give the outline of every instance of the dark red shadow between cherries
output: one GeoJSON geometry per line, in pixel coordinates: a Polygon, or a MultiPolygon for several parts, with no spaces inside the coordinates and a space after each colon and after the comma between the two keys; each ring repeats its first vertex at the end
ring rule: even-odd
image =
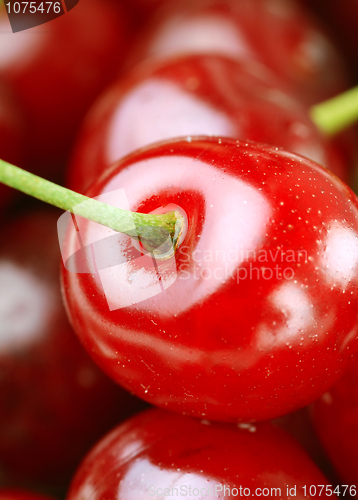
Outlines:
{"type": "MultiPolygon", "coordinates": [[[[38,172],[44,172],[47,178],[53,178],[67,157],[75,135],[85,113],[96,97],[118,74],[121,68],[128,38],[126,17],[119,5],[115,7],[108,2],[95,0],[82,0],[68,13],[48,23],[17,33],[12,33],[3,3],[0,10],[0,24],[2,47],[0,54],[0,76],[11,88],[24,116],[26,135],[22,146],[26,154],[26,161],[29,169],[38,172]]],[[[27,7],[21,4],[23,9],[27,7]]]]}
{"type": "Polygon", "coordinates": [[[325,449],[341,480],[350,484],[358,484],[358,361],[356,357],[354,362],[340,380],[335,384],[320,398],[316,401],[312,407],[311,414],[317,433],[325,449]]]}

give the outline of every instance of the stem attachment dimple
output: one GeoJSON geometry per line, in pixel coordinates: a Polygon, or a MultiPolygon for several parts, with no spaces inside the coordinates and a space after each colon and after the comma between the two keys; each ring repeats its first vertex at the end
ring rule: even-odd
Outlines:
{"type": "MultiPolygon", "coordinates": [[[[0,159],[0,182],[31,196],[64,210],[83,217],[139,240],[146,250],[155,254],[157,250],[170,241],[171,253],[177,249],[185,224],[185,220],[179,211],[173,210],[163,214],[144,214],[127,211],[90,198],[53,183],[4,161],[0,159]]],[[[162,248],[158,253],[158,257],[164,253],[162,248]]]]}
{"type": "Polygon", "coordinates": [[[140,242],[145,250],[153,254],[155,258],[166,259],[171,258],[176,252],[181,241],[181,237],[186,223],[184,218],[178,210],[174,210],[166,213],[157,215],[132,213],[135,229],[126,233],[140,242]],[[161,223],[160,227],[153,224],[161,223]],[[143,225],[144,219],[148,225],[143,225]],[[139,219],[137,215],[141,216],[139,219]]]}

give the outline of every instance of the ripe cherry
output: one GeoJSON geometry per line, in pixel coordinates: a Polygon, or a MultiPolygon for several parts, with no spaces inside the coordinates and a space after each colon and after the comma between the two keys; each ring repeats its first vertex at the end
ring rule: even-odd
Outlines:
{"type": "Polygon", "coordinates": [[[343,179],[348,180],[348,162],[331,142],[325,140],[309,118],[307,111],[266,68],[252,61],[236,61],[223,56],[195,55],[140,66],[104,93],[87,117],[69,169],[69,184],[72,189],[82,192],[111,164],[132,151],[157,141],[185,135],[203,135],[226,136],[244,140],[248,139],[281,147],[314,160],[328,168],[343,179]]]}
{"type": "Polygon", "coordinates": [[[307,9],[313,11],[317,18],[320,18],[329,28],[335,43],[341,50],[344,55],[345,59],[349,64],[350,71],[357,75],[358,60],[357,56],[358,50],[358,38],[356,29],[358,21],[358,3],[354,0],[341,0],[339,4],[335,2],[326,2],[322,0],[300,0],[300,3],[307,9]]]}
{"type": "Polygon", "coordinates": [[[137,409],[142,407],[142,403],[117,386],[100,371],[83,349],[68,322],[62,303],[59,286],[58,267],[59,253],[56,225],[60,212],[47,210],[40,212],[35,211],[11,221],[1,229],[0,274],[0,457],[1,481],[7,485],[32,484],[40,482],[52,487],[69,481],[75,467],[93,443],[105,432],[137,409]]]}
{"type": "Polygon", "coordinates": [[[340,484],[340,481],[324,449],[316,432],[310,416],[310,405],[297,411],[285,415],[273,421],[272,422],[282,428],[297,440],[306,452],[318,467],[330,481],[334,485],[340,484]]]}
{"type": "Polygon", "coordinates": [[[99,500],[103,498],[110,500],[168,499],[174,497],[183,497],[213,500],[230,498],[267,496],[281,498],[293,497],[300,499],[310,497],[307,485],[324,485],[322,496],[330,496],[325,487],[327,481],[303,450],[288,434],[268,423],[260,424],[243,424],[236,426],[225,424],[213,424],[206,421],[199,421],[160,410],[152,409],[132,418],[116,428],[99,442],[82,463],[74,478],[68,496],[68,500],[99,500]],[[303,495],[305,484],[307,496],[303,495]]]}
{"type": "Polygon", "coordinates": [[[276,148],[226,139],[189,137],[147,148],[125,158],[106,172],[87,192],[90,197],[99,196],[116,206],[129,204],[130,209],[146,213],[173,205],[179,206],[187,215],[187,233],[175,257],[162,260],[140,254],[140,246],[133,246],[130,238],[84,220],[79,228],[84,251],[79,251],[77,232],[71,229],[67,238],[67,255],[73,254],[71,268],[63,270],[63,292],[73,326],[87,349],[105,372],[133,393],[158,406],[201,418],[228,421],[264,420],[284,414],[312,402],[336,380],[357,348],[358,296],[358,203],[355,195],[337,178],[313,162],[276,148]]]}
{"type": "Polygon", "coordinates": [[[205,53],[218,54],[241,59],[256,59],[276,73],[280,79],[288,85],[296,95],[309,105],[326,99],[347,88],[348,80],[343,62],[335,48],[322,29],[295,0],[205,0],[191,1],[185,0],[180,2],[172,2],[156,20],[138,42],[137,50],[132,60],[143,60],[151,58],[161,58],[175,55],[205,53]]]}

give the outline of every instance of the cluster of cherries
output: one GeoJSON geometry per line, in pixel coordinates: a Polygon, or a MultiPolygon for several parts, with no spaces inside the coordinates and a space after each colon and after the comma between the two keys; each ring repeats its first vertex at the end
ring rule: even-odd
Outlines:
{"type": "Polygon", "coordinates": [[[45,500],[35,491],[60,497],[81,461],[67,494],[67,500],[156,500],[177,497],[195,498],[355,496],[358,479],[358,361],[354,361],[358,351],[358,199],[349,186],[356,157],[356,140],[352,129],[329,138],[311,119],[313,106],[346,90],[351,84],[341,57],[322,29],[298,2],[291,0],[246,0],[144,1],[81,0],[71,11],[50,23],[15,34],[10,31],[5,11],[0,9],[1,38],[5,39],[0,55],[0,158],[53,180],[63,180],[71,190],[140,215],[124,233],[82,217],[34,207],[15,199],[15,191],[0,184],[0,219],[2,226],[0,263],[0,500],[45,500]],[[176,217],[173,231],[158,225],[159,215],[176,217]],[[57,219],[62,253],[61,292],[58,271],[60,256],[56,227],[57,219]],[[119,423],[148,404],[156,406],[119,423]],[[89,453],[89,447],[118,423],[89,453]],[[309,421],[306,410],[293,413],[311,404],[309,421]],[[327,480],[316,463],[325,468],[327,480]]]}

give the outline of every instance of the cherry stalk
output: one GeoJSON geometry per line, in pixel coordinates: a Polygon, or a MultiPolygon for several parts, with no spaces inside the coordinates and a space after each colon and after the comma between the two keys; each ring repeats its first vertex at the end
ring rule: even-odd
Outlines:
{"type": "Polygon", "coordinates": [[[339,133],[357,121],[358,117],[358,86],[353,88],[328,100],[311,107],[310,114],[312,120],[322,133],[328,136],[333,136],[339,133]]]}
{"type": "Polygon", "coordinates": [[[158,256],[165,254],[172,248],[176,249],[184,227],[184,219],[180,212],[175,210],[162,214],[151,215],[132,212],[115,207],[90,198],[53,183],[4,161],[0,159],[0,182],[31,196],[62,209],[108,227],[115,231],[123,233],[140,241],[146,250],[152,252],[158,256]]]}

